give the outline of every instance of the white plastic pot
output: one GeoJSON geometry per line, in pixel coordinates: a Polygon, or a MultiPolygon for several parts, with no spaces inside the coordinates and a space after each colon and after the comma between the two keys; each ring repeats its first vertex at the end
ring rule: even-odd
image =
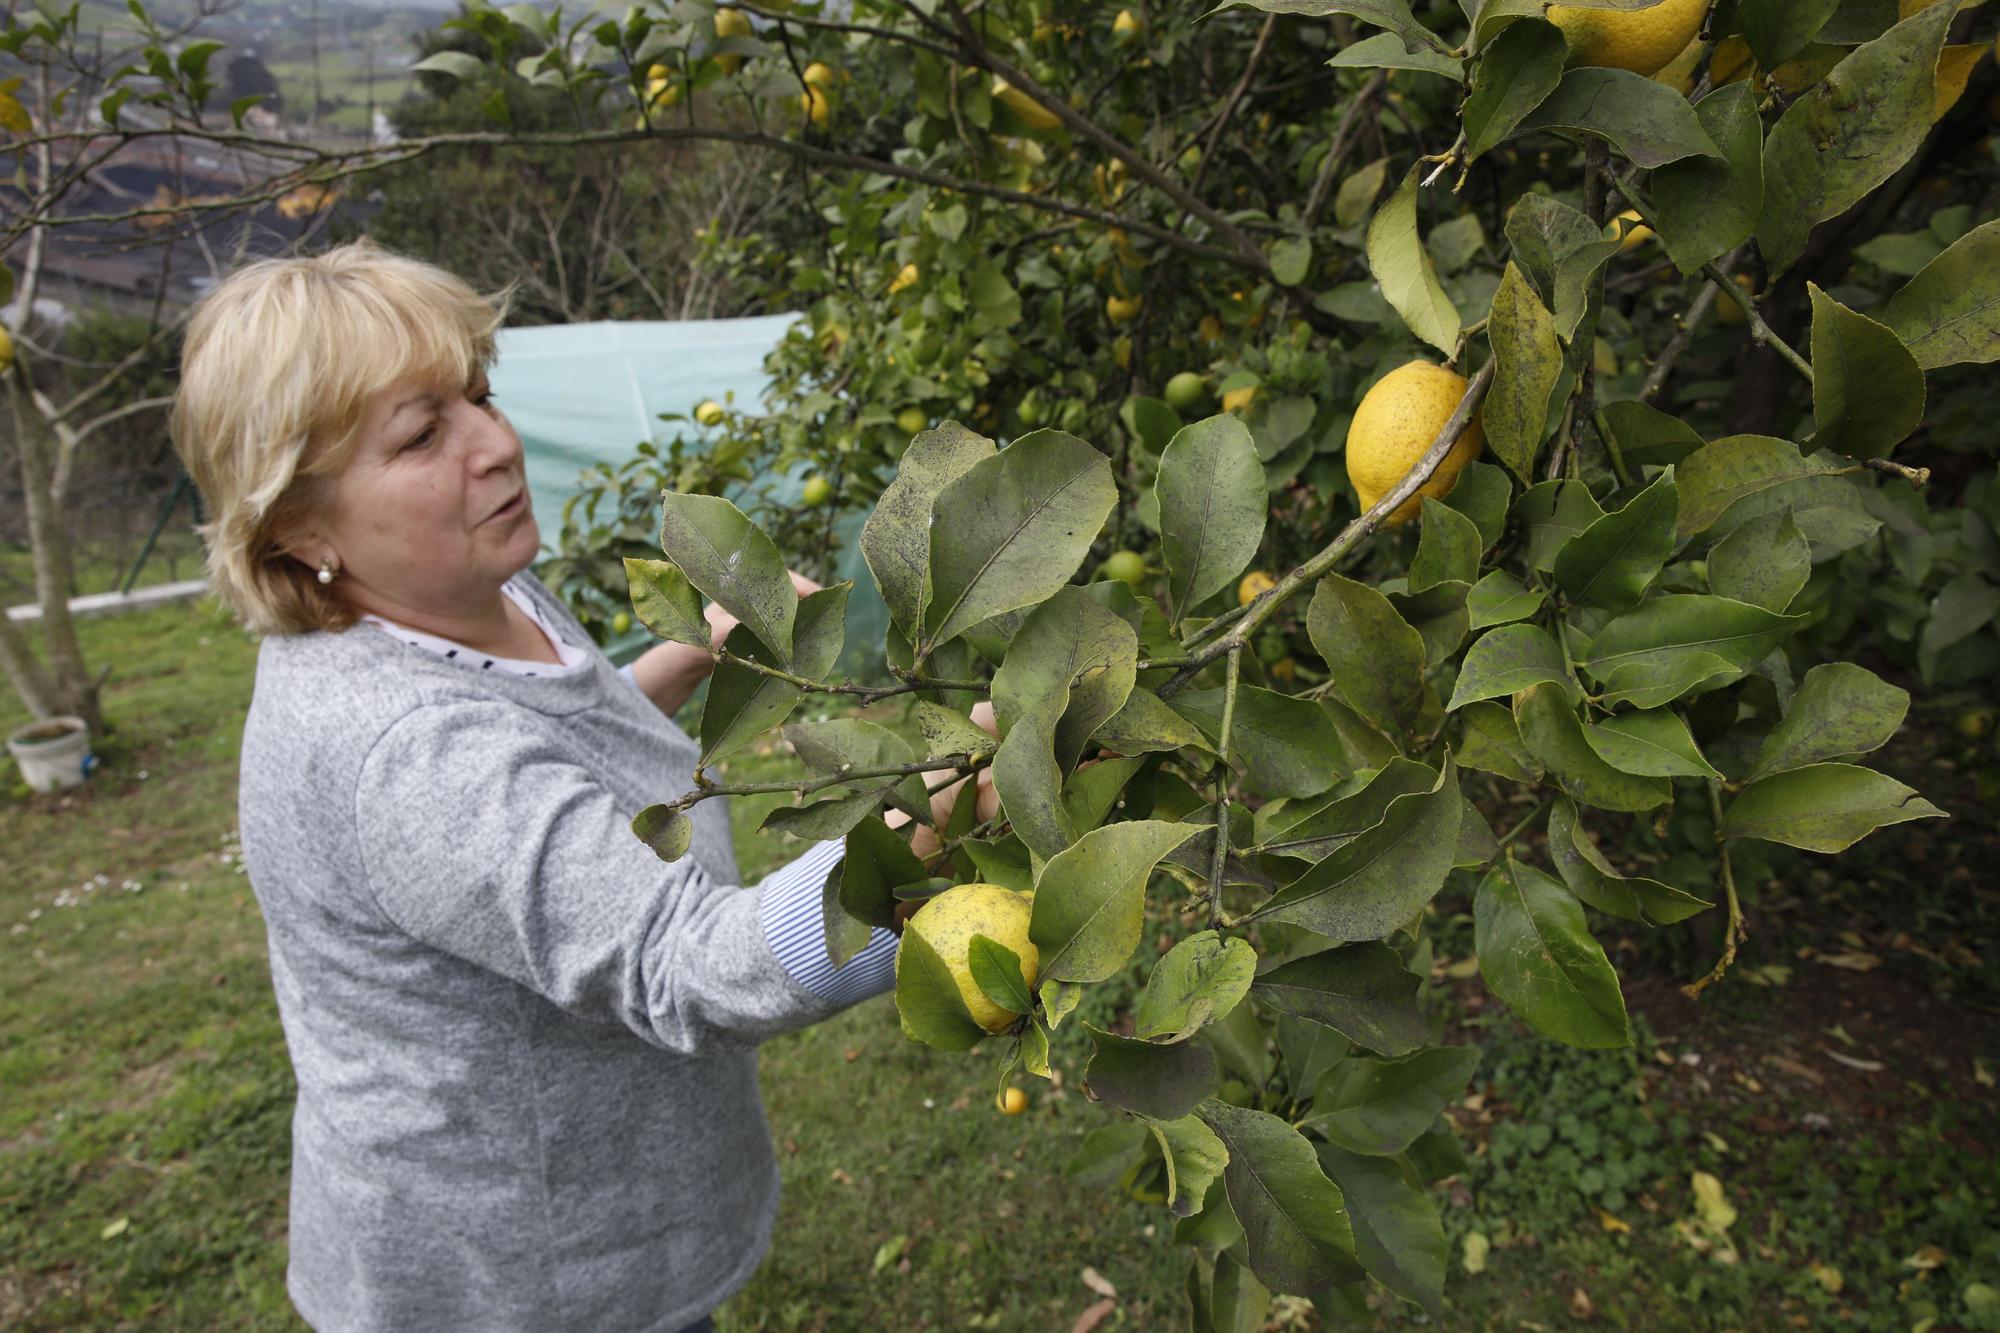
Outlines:
{"type": "Polygon", "coordinates": [[[96,764],[96,756],[91,752],[88,725],[83,719],[73,716],[60,716],[29,723],[16,729],[7,738],[7,748],[17,762],[28,785],[34,790],[45,793],[82,785],[96,764]]]}

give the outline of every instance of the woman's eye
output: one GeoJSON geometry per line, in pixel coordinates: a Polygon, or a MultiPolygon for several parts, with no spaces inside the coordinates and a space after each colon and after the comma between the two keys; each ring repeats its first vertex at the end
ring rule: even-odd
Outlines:
{"type": "Polygon", "coordinates": [[[435,428],[428,427],[405,445],[404,451],[422,448],[429,443],[435,432],[435,428]]]}
{"type": "Polygon", "coordinates": [[[475,397],[471,400],[475,405],[484,408],[491,406],[496,396],[491,389],[475,397]]]}

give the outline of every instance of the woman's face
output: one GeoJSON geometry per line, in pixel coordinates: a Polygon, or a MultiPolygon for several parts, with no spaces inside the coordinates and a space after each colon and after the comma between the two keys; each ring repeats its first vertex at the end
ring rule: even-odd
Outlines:
{"type": "Polygon", "coordinates": [[[353,604],[378,613],[419,611],[441,616],[475,613],[489,602],[501,584],[534,561],[541,539],[525,483],[523,445],[493,398],[483,369],[463,389],[432,390],[411,380],[376,395],[365,412],[360,442],[346,468],[333,481],[333,501],[318,527],[319,544],[335,557],[341,576],[335,587],[353,604]]]}

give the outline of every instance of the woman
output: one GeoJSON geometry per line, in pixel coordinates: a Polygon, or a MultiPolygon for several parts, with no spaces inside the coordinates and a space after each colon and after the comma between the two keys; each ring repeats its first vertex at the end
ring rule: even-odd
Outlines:
{"type": "MultiPolygon", "coordinates": [[[[171,431],[214,516],[204,530],[212,588],[263,639],[241,754],[240,821],[246,867],[266,919],[274,987],[297,1080],[287,1290],[316,1329],[673,1330],[708,1328],[708,1313],[749,1278],[766,1248],[778,1200],[778,1174],[757,1087],[756,1043],[821,1020],[892,985],[896,935],[885,929],[837,972],[827,960],[819,892],[841,844],[822,843],[754,888],[739,889],[724,801],[695,805],[691,854],[663,864],[628,829],[639,808],[690,787],[697,746],[669,719],[712,664],[701,650],[663,643],[619,673],[528,568],[540,547],[518,439],[485,380],[510,291],[484,298],[451,275],[363,240],[314,258],[257,261],[222,282],[192,315],[171,431]]],[[[718,643],[734,621],[711,608],[718,643]]]]}

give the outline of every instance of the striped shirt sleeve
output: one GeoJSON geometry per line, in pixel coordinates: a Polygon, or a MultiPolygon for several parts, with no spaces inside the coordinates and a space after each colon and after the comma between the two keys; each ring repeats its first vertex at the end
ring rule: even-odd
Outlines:
{"type": "Polygon", "coordinates": [[[830,1002],[847,1005],[893,990],[898,936],[886,928],[875,927],[866,946],[843,966],[836,968],[828,955],[822,900],[825,879],[844,854],[843,840],[818,842],[799,858],[773,872],[760,884],[762,924],[773,951],[790,976],[810,992],[830,1002]]]}

